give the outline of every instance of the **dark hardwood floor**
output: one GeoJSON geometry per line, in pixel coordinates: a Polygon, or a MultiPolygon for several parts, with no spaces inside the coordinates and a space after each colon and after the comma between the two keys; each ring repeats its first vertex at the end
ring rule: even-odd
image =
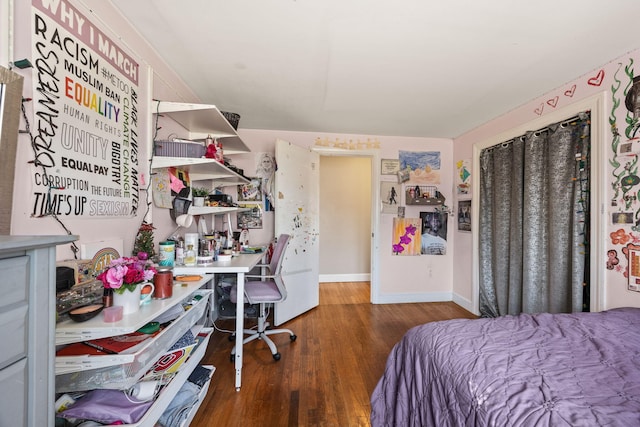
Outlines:
{"type": "MultiPolygon", "coordinates": [[[[195,427],[230,426],[369,426],[370,396],[384,370],[386,359],[391,349],[409,328],[423,323],[454,318],[473,318],[472,314],[451,302],[373,305],[369,301],[369,282],[357,283],[321,283],[320,288],[320,305],[312,310],[282,326],[293,330],[299,339],[292,343],[286,333],[272,336],[282,356],[280,361],[274,361],[266,344],[258,340],[245,345],[241,390],[236,393],[234,385],[234,367],[230,359],[232,344],[225,333],[216,331],[211,338],[203,363],[215,365],[216,369],[206,398],[191,425],[195,427]]],[[[216,321],[218,327],[229,330],[234,328],[233,320],[216,321]]]]}

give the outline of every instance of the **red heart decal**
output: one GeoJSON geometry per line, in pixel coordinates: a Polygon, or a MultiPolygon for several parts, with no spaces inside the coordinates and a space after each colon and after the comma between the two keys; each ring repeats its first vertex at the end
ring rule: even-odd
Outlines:
{"type": "Polygon", "coordinates": [[[600,86],[602,83],[604,76],[604,71],[605,70],[601,69],[596,76],[591,78],[588,80],[588,84],[594,86],[600,86]]]}
{"type": "Polygon", "coordinates": [[[534,110],[535,113],[540,116],[542,113],[544,108],[544,104],[542,102],[539,107],[534,110]]]}
{"type": "Polygon", "coordinates": [[[547,104],[553,107],[554,109],[556,106],[559,98],[557,95],[556,97],[551,99],[547,100],[547,104]]]}
{"type": "Polygon", "coordinates": [[[575,83],[571,88],[565,91],[564,94],[565,96],[572,97],[574,95],[576,87],[575,83]]]}

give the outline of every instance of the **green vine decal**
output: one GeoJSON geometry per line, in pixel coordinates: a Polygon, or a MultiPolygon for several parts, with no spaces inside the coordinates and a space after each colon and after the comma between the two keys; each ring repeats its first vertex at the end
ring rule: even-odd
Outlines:
{"type": "MultiPolygon", "coordinates": [[[[625,134],[628,139],[633,139],[634,135],[637,130],[638,118],[635,118],[632,111],[627,111],[625,120],[628,125],[625,130],[625,134]]],[[[625,68],[625,73],[629,79],[628,83],[624,90],[623,95],[626,97],[633,84],[634,75],[634,71],[632,67],[633,63],[632,57],[629,64],[625,68]]]]}
{"type": "Polygon", "coordinates": [[[615,113],[621,103],[620,99],[616,96],[621,84],[621,82],[618,77],[618,73],[623,64],[619,63],[619,67],[614,74],[614,82],[611,86],[612,100],[612,106],[609,118],[609,122],[613,138],[611,143],[612,155],[609,162],[613,168],[612,176],[616,179],[611,183],[613,194],[612,201],[615,202],[619,195],[619,191],[621,187],[620,183],[623,172],[624,174],[624,170],[617,172],[621,165],[617,159],[617,151],[620,140],[620,135],[616,123],[616,117],[615,113]]]}

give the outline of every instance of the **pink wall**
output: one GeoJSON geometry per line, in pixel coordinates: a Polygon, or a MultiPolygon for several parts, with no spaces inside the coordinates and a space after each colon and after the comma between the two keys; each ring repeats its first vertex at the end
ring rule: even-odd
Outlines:
{"type": "MultiPolygon", "coordinates": [[[[595,182],[602,184],[604,191],[601,198],[603,206],[596,206],[592,210],[603,212],[600,236],[605,255],[608,250],[615,251],[618,263],[607,268],[607,258],[596,259],[598,269],[602,272],[600,278],[594,278],[592,286],[599,287],[602,293],[601,309],[622,306],[640,306],[640,293],[628,291],[626,274],[628,262],[623,251],[640,242],[639,226],[635,224],[640,213],[640,202],[632,198],[640,191],[639,180],[634,178],[637,174],[638,140],[626,134],[634,115],[625,108],[625,94],[631,89],[634,73],[634,65],[639,61],[640,51],[634,51],[585,74],[568,83],[549,92],[461,136],[454,141],[454,160],[472,158],[473,145],[486,141],[532,122],[538,123],[559,110],[598,95],[604,95],[605,103],[599,117],[592,117],[592,120],[600,119],[603,125],[601,147],[595,146],[591,150],[602,159],[596,166],[595,182]],[[630,213],[633,218],[633,224],[613,224],[612,215],[619,212],[630,213]],[[613,188],[620,188],[620,179],[630,176],[632,185],[615,192],[613,188]],[[616,231],[616,239],[609,235],[616,231]],[[615,136],[614,127],[620,135],[615,136]],[[621,153],[628,148],[630,153],[621,153]]],[[[461,299],[472,299],[472,270],[473,248],[471,236],[456,234],[456,261],[461,260],[460,267],[453,270],[454,293],[461,299]]],[[[472,179],[479,179],[474,173],[472,179]]]]}

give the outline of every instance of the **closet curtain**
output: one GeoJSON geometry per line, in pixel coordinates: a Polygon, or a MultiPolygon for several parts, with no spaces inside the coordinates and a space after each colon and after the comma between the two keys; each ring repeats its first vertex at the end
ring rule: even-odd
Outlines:
{"type": "Polygon", "coordinates": [[[480,312],[483,317],[494,317],[510,314],[548,312],[554,313],[588,311],[588,303],[589,207],[590,137],[589,112],[576,117],[483,150],[480,156],[479,242],[480,312]]]}

